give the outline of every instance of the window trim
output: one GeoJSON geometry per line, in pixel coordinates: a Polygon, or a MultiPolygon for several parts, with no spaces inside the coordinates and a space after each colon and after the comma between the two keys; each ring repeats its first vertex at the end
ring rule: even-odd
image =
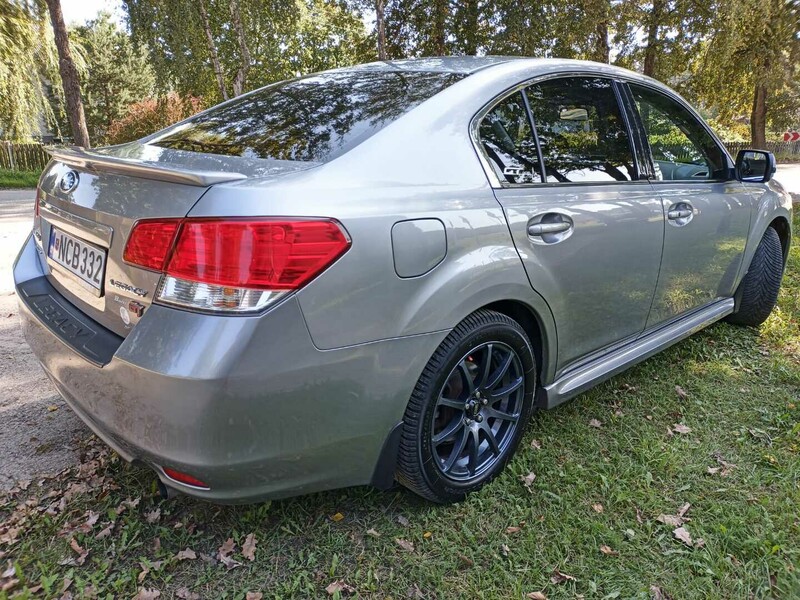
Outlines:
{"type": "MultiPolygon", "coordinates": [[[[481,120],[501,102],[515,93],[537,83],[551,79],[571,77],[598,77],[610,80],[624,87],[632,99],[632,93],[627,85],[633,84],[645,87],[668,97],[687,109],[691,114],[711,136],[713,141],[723,152],[728,164],[729,176],[725,181],[734,180],[734,163],[729,153],[716,134],[690,105],[671,89],[655,85],[646,80],[620,73],[609,74],[590,70],[566,70],[536,75],[519,82],[495,95],[479,110],[473,116],[469,125],[469,134],[472,144],[491,187],[495,189],[520,189],[536,187],[599,186],[650,183],[657,184],[670,183],[669,180],[656,180],[646,175],[652,172],[652,166],[647,163],[653,160],[648,146],[642,146],[641,151],[645,153],[647,159],[644,165],[637,163],[641,157],[635,153],[633,157],[640,179],[625,181],[575,182],[546,182],[519,184],[513,184],[499,181],[480,143],[479,128],[481,120]]],[[[634,122],[640,124],[638,112],[623,102],[622,111],[632,111],[634,122]]],[[[718,183],[724,180],[697,180],[693,183],[718,183]]],[[[645,134],[642,130],[635,133],[637,137],[645,134]]],[[[635,139],[631,137],[631,143],[636,145],[635,139]]],[[[680,180],[685,182],[693,180],[680,180]]]]}
{"type": "Polygon", "coordinates": [[[696,184],[728,182],[735,178],[733,173],[734,163],[726,148],[715,133],[705,121],[691,106],[675,93],[669,90],[670,93],[653,85],[649,85],[645,82],[627,80],[622,82],[626,89],[630,104],[630,109],[636,120],[643,150],[646,154],[649,171],[649,179],[651,183],[660,185],[678,183],[692,183],[696,184]],[[725,169],[728,175],[724,178],[704,179],[678,179],[660,180],[655,178],[655,165],[653,152],[631,88],[632,84],[669,99],[688,112],[689,116],[709,135],[711,140],[721,152],[726,164],[725,169]]]}

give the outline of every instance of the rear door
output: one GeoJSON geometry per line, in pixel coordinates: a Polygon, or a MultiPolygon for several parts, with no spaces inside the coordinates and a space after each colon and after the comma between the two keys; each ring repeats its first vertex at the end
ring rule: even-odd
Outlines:
{"type": "Polygon", "coordinates": [[[661,202],[646,179],[639,180],[634,148],[625,115],[620,109],[619,92],[614,81],[600,77],[559,77],[535,83],[497,103],[484,117],[478,130],[487,161],[493,168],[501,185],[494,191],[506,214],[511,233],[533,288],[547,300],[557,323],[559,372],[594,353],[638,336],[645,327],[658,276],[664,229],[661,202]]]}
{"type": "Polygon", "coordinates": [[[641,122],[646,146],[652,157],[650,178],[654,191],[661,199],[665,216],[664,248],[659,280],[647,327],[655,327],[716,300],[733,296],[750,226],[753,199],[743,184],[732,177],[731,163],[725,151],[698,117],[678,99],[655,88],[631,83],[629,87],[636,113],[633,117],[641,122]]]}

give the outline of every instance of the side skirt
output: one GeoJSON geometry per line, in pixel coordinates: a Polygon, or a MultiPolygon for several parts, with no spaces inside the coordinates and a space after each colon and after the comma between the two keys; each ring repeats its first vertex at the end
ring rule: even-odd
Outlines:
{"type": "Polygon", "coordinates": [[[536,403],[539,408],[550,409],[589,389],[607,379],[646,359],[732,313],[734,309],[734,298],[716,301],[678,320],[653,331],[593,361],[563,375],[553,383],[539,390],[536,403]]]}

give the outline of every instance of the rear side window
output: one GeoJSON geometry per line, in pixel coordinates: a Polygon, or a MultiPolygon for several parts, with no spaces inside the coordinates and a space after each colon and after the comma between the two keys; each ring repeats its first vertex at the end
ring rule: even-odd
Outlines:
{"type": "Polygon", "coordinates": [[[521,184],[541,181],[538,157],[527,112],[521,95],[518,91],[501,102],[482,118],[479,132],[481,143],[488,159],[499,180],[506,183],[521,184]]]}
{"type": "Polygon", "coordinates": [[[686,180],[727,179],[727,161],[724,153],[705,128],[686,108],[670,98],[653,90],[633,84],[629,84],[650,146],[657,180],[686,180]]]}
{"type": "Polygon", "coordinates": [[[389,71],[379,69],[333,72],[277,83],[201,114],[151,142],[162,147],[191,151],[254,158],[325,162],[345,153],[402,115],[465,76],[459,73],[412,71],[389,71]]]}
{"type": "Polygon", "coordinates": [[[611,81],[603,78],[576,77],[554,79],[531,85],[526,91],[539,139],[548,182],[583,182],[628,181],[636,177],[629,135],[611,81]]]}

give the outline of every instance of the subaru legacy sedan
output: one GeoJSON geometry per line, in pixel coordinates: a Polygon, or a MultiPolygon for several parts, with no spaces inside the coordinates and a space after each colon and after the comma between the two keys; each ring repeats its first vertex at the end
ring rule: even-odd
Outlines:
{"type": "Polygon", "coordinates": [[[533,409],[554,407],[719,319],[753,327],[766,320],[776,301],[791,238],[791,197],[773,180],[775,157],[759,150],[742,151],[734,162],[713,132],[687,103],[663,84],[629,71],[584,61],[467,57],[382,62],[335,70],[277,83],[235,98],[139,141],[95,150],[55,149],[38,185],[33,231],[15,262],[14,275],[25,336],[49,377],[76,413],[123,458],[153,468],[164,488],[216,502],[250,502],[366,483],[384,489],[398,482],[434,502],[457,502],[498,475],[515,452],[533,409]]]}

